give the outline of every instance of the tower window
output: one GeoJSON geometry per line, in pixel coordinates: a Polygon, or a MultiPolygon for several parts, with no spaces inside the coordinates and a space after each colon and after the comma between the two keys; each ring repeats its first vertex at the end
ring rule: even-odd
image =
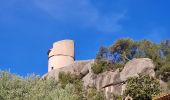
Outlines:
{"type": "Polygon", "coordinates": [[[51,70],[55,69],[53,68],[55,67],[51,67],[51,70]]]}

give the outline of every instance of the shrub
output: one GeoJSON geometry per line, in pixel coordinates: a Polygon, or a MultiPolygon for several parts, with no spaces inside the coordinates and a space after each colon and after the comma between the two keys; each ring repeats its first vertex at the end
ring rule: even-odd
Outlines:
{"type": "Polygon", "coordinates": [[[125,97],[126,96],[129,95],[135,100],[152,100],[152,96],[155,95],[159,94],[161,92],[160,87],[159,80],[158,82],[155,78],[148,76],[150,75],[139,75],[139,77],[135,77],[129,78],[127,82],[126,89],[124,92],[125,97]]]}
{"type": "Polygon", "coordinates": [[[82,83],[80,77],[76,75],[72,74],[69,72],[65,73],[67,72],[60,72],[59,75],[59,82],[62,86],[64,88],[67,84],[71,83],[69,84],[81,84],[82,83]]]}
{"type": "Polygon", "coordinates": [[[74,90],[75,94],[77,94],[81,97],[83,97],[83,93],[82,95],[83,91],[83,84],[79,76],[72,74],[69,72],[65,73],[67,72],[60,72],[59,75],[59,82],[62,88],[65,88],[67,86],[65,85],[71,84],[75,87],[74,90]]]}
{"type": "Polygon", "coordinates": [[[77,92],[77,87],[76,87],[72,84],[68,84],[63,88],[57,81],[53,79],[45,80],[41,80],[40,77],[36,76],[37,75],[32,75],[25,78],[12,74],[8,72],[0,71],[0,100],[80,100],[82,97],[83,96],[79,94],[82,92],[78,93],[77,92]]]}
{"type": "Polygon", "coordinates": [[[122,100],[122,97],[120,95],[112,94],[112,97],[110,97],[114,100],[122,100]]]}
{"type": "Polygon", "coordinates": [[[163,65],[162,66],[160,69],[160,71],[161,79],[166,82],[169,80],[170,80],[170,63],[166,62],[168,63],[166,63],[163,65]]]}
{"type": "Polygon", "coordinates": [[[101,91],[97,91],[97,89],[93,87],[94,88],[88,88],[87,93],[86,99],[89,100],[105,100],[105,97],[103,92],[101,91]]]}
{"type": "MultiPolygon", "coordinates": [[[[76,88],[73,84],[68,84],[64,87],[66,88],[59,87],[55,89],[55,90],[51,92],[50,96],[48,96],[52,99],[50,99],[49,98],[45,100],[78,100],[84,99],[81,97],[83,96],[79,94],[81,93],[77,93],[76,88]]],[[[41,99],[39,100],[43,100],[45,99],[41,99]]]]}
{"type": "Polygon", "coordinates": [[[0,71],[0,100],[105,100],[103,92],[99,91],[98,91],[94,88],[92,88],[89,90],[88,91],[83,89],[82,84],[82,82],[79,77],[73,74],[69,73],[61,72],[59,75],[59,82],[54,79],[42,80],[39,76],[35,75],[31,75],[27,77],[24,78],[8,72],[0,71]]]}
{"type": "Polygon", "coordinates": [[[160,69],[161,72],[170,72],[170,63],[167,62],[167,63],[163,65],[160,69]]]}
{"type": "Polygon", "coordinates": [[[98,60],[96,60],[94,64],[93,63],[91,70],[92,68],[92,71],[96,74],[102,73],[108,66],[107,67],[107,62],[98,60]]]}
{"type": "Polygon", "coordinates": [[[121,72],[122,68],[123,70],[124,64],[122,64],[116,63],[118,64],[114,63],[110,63],[106,61],[96,60],[94,64],[93,64],[91,68],[92,70],[95,74],[99,74],[103,72],[113,70],[120,69],[121,72]]]}

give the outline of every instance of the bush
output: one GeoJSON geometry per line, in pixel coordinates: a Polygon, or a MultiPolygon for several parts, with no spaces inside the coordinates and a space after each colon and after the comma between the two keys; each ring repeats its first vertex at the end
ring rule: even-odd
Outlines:
{"type": "Polygon", "coordinates": [[[163,65],[162,66],[160,69],[160,73],[161,77],[160,77],[163,81],[168,82],[166,81],[170,80],[170,63],[166,62],[168,63],[166,63],[163,65]]]}
{"type": "Polygon", "coordinates": [[[160,69],[161,72],[170,72],[170,63],[167,62],[167,63],[163,65],[160,69]]]}
{"type": "Polygon", "coordinates": [[[60,72],[59,75],[59,82],[62,86],[64,88],[67,84],[71,83],[70,84],[78,85],[82,85],[82,82],[79,76],[72,74],[69,72],[65,73],[67,72],[60,72]]]}
{"type": "Polygon", "coordinates": [[[106,62],[107,61],[96,60],[94,64],[93,63],[91,70],[92,68],[92,70],[95,74],[99,74],[106,71],[115,70],[119,68],[121,72],[122,68],[123,70],[124,64],[118,64],[106,62]]]}
{"type": "Polygon", "coordinates": [[[120,95],[112,94],[112,97],[110,97],[114,100],[122,100],[122,97],[120,95]]]}
{"type": "Polygon", "coordinates": [[[85,90],[83,89],[82,82],[79,77],[73,74],[69,73],[61,72],[59,75],[59,81],[57,81],[54,79],[42,80],[39,76],[35,75],[31,75],[27,77],[24,78],[8,72],[2,71],[0,71],[0,100],[105,100],[104,95],[102,91],[98,91],[94,88],[89,88],[91,89],[85,90]]]}
{"type": "Polygon", "coordinates": [[[88,88],[87,93],[87,97],[86,95],[87,99],[88,100],[105,100],[105,97],[103,92],[101,91],[97,91],[97,89],[95,88],[88,88]]]}
{"type": "Polygon", "coordinates": [[[124,92],[125,97],[126,96],[129,95],[135,100],[152,100],[152,96],[155,95],[159,94],[161,92],[160,87],[159,80],[158,82],[155,78],[148,76],[150,75],[139,75],[139,77],[135,77],[129,78],[127,82],[126,89],[124,92]]]}
{"type": "Polygon", "coordinates": [[[25,78],[12,74],[8,72],[0,71],[0,100],[79,100],[82,98],[80,94],[81,93],[77,93],[77,87],[76,87],[72,84],[68,84],[63,88],[57,81],[53,79],[45,80],[41,80],[40,77],[36,76],[37,75],[32,75],[25,78]]]}
{"type": "Polygon", "coordinates": [[[92,71],[96,74],[102,73],[108,66],[107,67],[107,62],[98,60],[96,60],[94,64],[92,66],[92,71]]]}
{"type": "Polygon", "coordinates": [[[72,74],[69,72],[65,73],[67,72],[60,72],[59,75],[59,83],[60,83],[62,88],[66,88],[64,87],[68,84],[72,84],[75,88],[74,90],[75,94],[78,94],[82,99],[83,97],[83,93],[82,95],[83,91],[83,84],[79,76],[72,74]]]}

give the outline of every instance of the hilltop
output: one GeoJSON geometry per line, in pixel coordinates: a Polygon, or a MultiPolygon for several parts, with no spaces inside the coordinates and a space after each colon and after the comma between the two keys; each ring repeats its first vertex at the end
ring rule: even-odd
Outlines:
{"type": "Polygon", "coordinates": [[[121,100],[121,99],[129,96],[135,100],[150,100],[162,94],[169,93],[170,91],[170,41],[165,40],[158,44],[152,42],[147,40],[136,41],[129,39],[124,38],[116,41],[111,46],[107,47],[101,47],[96,56],[96,59],[91,60],[75,61],[73,64],[65,66],[61,68],[55,69],[45,74],[42,78],[35,76],[27,78],[22,78],[18,76],[5,72],[0,72],[0,87],[1,91],[0,98],[3,100],[10,100],[23,99],[27,100],[31,99],[35,100],[39,99],[52,100],[104,100],[106,99],[121,100]]]}

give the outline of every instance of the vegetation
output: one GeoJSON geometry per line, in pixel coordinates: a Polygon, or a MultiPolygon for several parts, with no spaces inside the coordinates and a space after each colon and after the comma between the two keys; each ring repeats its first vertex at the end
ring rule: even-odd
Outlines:
{"type": "Polygon", "coordinates": [[[103,91],[96,91],[98,90],[94,87],[89,88],[87,90],[87,95],[86,93],[87,97],[87,100],[105,100],[105,97],[103,91]]]}
{"type": "Polygon", "coordinates": [[[111,96],[112,99],[115,100],[122,100],[123,97],[121,95],[117,95],[112,93],[111,96]]]}
{"type": "Polygon", "coordinates": [[[115,62],[115,64],[104,61],[98,60],[96,60],[92,67],[93,72],[96,74],[97,74],[110,70],[114,70],[119,68],[121,71],[123,68],[124,64],[120,64],[118,63],[116,64],[115,62]]]}
{"type": "Polygon", "coordinates": [[[96,89],[92,89],[87,92],[82,87],[82,83],[80,79],[75,75],[68,73],[63,73],[65,72],[60,73],[58,83],[57,81],[53,79],[45,80],[40,79],[40,77],[35,75],[31,75],[25,78],[23,78],[14,74],[4,71],[0,71],[0,100],[104,100],[104,95],[102,92],[98,92],[96,89]]]}
{"type": "Polygon", "coordinates": [[[28,76],[30,77],[23,78],[13,74],[8,73],[10,72],[5,72],[1,71],[0,74],[0,100],[80,100],[80,95],[75,93],[76,89],[73,84],[68,84],[63,88],[58,82],[53,79],[45,80],[41,80],[40,77],[34,75],[28,76]]]}
{"type": "Polygon", "coordinates": [[[159,81],[158,80],[154,78],[149,76],[150,75],[139,75],[139,77],[133,77],[128,79],[126,89],[124,93],[125,96],[129,95],[130,96],[134,99],[132,100],[152,100],[152,96],[157,95],[161,92],[160,87],[159,81]]]}
{"type": "Polygon", "coordinates": [[[159,44],[152,43],[151,41],[147,40],[135,41],[131,39],[122,38],[124,39],[117,40],[114,44],[109,47],[101,47],[98,53],[97,54],[95,63],[92,67],[93,72],[96,74],[98,74],[108,70],[114,70],[119,68],[120,70],[121,71],[126,63],[130,60],[134,58],[148,58],[152,59],[156,67],[155,68],[156,76],[166,82],[169,80],[170,80],[170,62],[169,64],[170,58],[170,41],[166,40],[163,41],[159,44]]]}
{"type": "Polygon", "coordinates": [[[79,100],[83,100],[81,99],[86,100],[104,100],[105,98],[104,93],[101,91],[96,91],[98,90],[94,87],[91,87],[86,90],[83,89],[83,85],[81,80],[80,77],[79,77],[75,75],[70,73],[60,72],[59,75],[59,84],[60,82],[63,88],[66,86],[68,85],[66,84],[72,84],[75,88],[73,92],[76,92],[74,93],[80,95],[76,98],[79,98],[79,100]]]}
{"type": "Polygon", "coordinates": [[[68,84],[72,84],[76,87],[77,91],[78,92],[82,92],[82,88],[83,88],[82,82],[79,76],[72,74],[68,72],[69,73],[61,72],[59,74],[59,82],[63,88],[68,84]]]}
{"type": "MultiPolygon", "coordinates": [[[[133,40],[124,38],[124,39],[117,40],[114,44],[108,47],[101,47],[98,53],[97,54],[95,62],[93,66],[92,65],[92,69],[95,74],[99,74],[106,71],[120,69],[120,71],[122,70],[124,66],[127,62],[128,61],[134,58],[148,58],[152,59],[154,64],[155,64],[155,68],[156,78],[163,80],[165,82],[167,82],[169,90],[170,90],[170,42],[169,40],[165,40],[160,43],[157,44],[152,42],[148,40],[135,41],[133,40]]],[[[129,79],[127,84],[127,88],[124,94],[124,95],[128,95],[128,94],[134,98],[134,100],[151,100],[153,95],[158,95],[160,92],[159,82],[154,78],[147,75],[143,76],[140,75],[139,77],[133,77],[129,79]]],[[[115,97],[117,96],[112,96],[115,97]]]]}

